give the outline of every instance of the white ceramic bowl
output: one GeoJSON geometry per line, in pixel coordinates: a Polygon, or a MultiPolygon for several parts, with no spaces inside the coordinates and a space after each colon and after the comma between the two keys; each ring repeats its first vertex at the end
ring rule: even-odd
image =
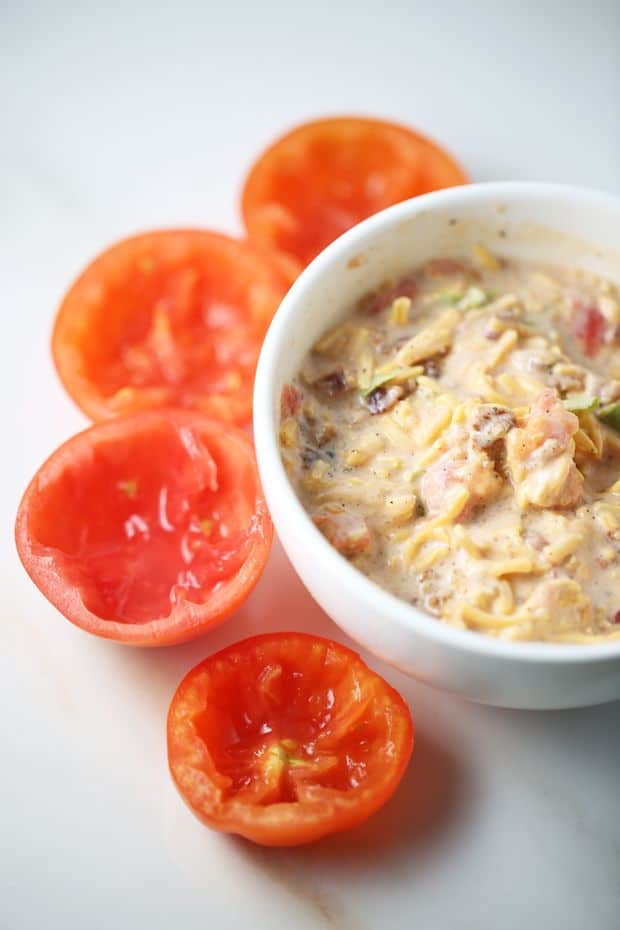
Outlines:
{"type": "Polygon", "coordinates": [[[388,278],[400,276],[431,257],[466,253],[478,240],[504,256],[576,265],[620,279],[620,198],[574,187],[529,183],[495,183],[473,185],[432,193],[392,207],[354,227],[326,249],[300,276],[280,306],[265,341],[257,372],[254,402],[254,429],[259,468],[267,501],[280,539],[301,580],[325,611],[354,639],[385,660],[412,676],[476,701],[500,706],[539,709],[562,708],[588,705],[620,698],[620,642],[590,646],[503,642],[479,633],[454,629],[381,589],[341,556],[328,543],[308,517],[289,482],[281,462],[277,438],[281,386],[295,376],[306,353],[320,335],[346,315],[359,298],[388,278]]]}

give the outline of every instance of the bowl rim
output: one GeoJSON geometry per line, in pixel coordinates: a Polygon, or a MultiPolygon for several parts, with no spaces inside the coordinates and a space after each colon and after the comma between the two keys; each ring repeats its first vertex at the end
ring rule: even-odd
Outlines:
{"type": "Polygon", "coordinates": [[[279,502],[326,576],[337,575],[341,587],[370,602],[384,615],[385,620],[400,627],[403,632],[425,637],[436,645],[444,645],[458,651],[517,662],[582,665],[620,658],[620,641],[596,644],[552,643],[537,641],[505,641],[472,630],[452,627],[425,611],[410,604],[384,589],[361,572],[331,546],[310,519],[287,476],[280,454],[275,409],[276,373],[284,339],[302,306],[306,290],[332,265],[342,262],[353,251],[359,251],[369,239],[375,239],[389,229],[423,212],[448,205],[457,209],[475,203],[479,206],[503,200],[538,197],[549,202],[561,202],[611,208],[617,215],[620,226],[620,196],[581,186],[528,181],[474,183],[433,192],[396,204],[362,221],[335,240],[304,269],[284,298],[273,319],[262,347],[257,368],[254,391],[254,437],[261,480],[267,475],[271,490],[265,496],[278,495],[279,502]]]}

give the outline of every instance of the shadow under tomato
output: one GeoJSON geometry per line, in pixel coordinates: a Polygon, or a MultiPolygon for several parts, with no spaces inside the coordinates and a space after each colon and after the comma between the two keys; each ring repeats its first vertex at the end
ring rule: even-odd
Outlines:
{"type": "MultiPolygon", "coordinates": [[[[418,684],[404,680],[398,684],[410,698],[416,726],[414,752],[408,769],[396,793],[384,808],[353,830],[327,837],[312,845],[282,850],[261,848],[242,840],[232,840],[262,867],[293,870],[302,862],[331,863],[338,870],[361,867],[371,869],[376,860],[396,859],[401,854],[421,855],[453,827],[463,810],[470,780],[460,759],[445,735],[441,742],[434,736],[435,696],[429,704],[418,684]]],[[[129,649],[119,645],[111,646],[116,655],[110,659],[131,688],[139,691],[155,713],[154,725],[163,729],[169,702],[182,677],[200,661],[230,643],[261,632],[280,630],[299,630],[330,637],[349,644],[349,640],[311,598],[293,571],[280,546],[276,541],[265,573],[245,604],[227,623],[187,644],[154,650],[129,649]]],[[[384,670],[388,680],[401,679],[400,673],[384,670]]]]}
{"type": "MultiPolygon", "coordinates": [[[[416,729],[414,750],[409,767],[396,793],[384,808],[353,830],[327,837],[313,845],[279,852],[293,861],[297,858],[340,861],[372,861],[375,856],[394,856],[405,847],[421,851],[448,830],[462,808],[468,782],[463,764],[444,736],[442,743],[432,736],[435,698],[429,706],[419,693],[420,686],[405,679],[400,685],[411,699],[416,729]]],[[[228,622],[189,643],[162,649],[137,650],[118,645],[110,646],[116,653],[113,660],[117,670],[133,689],[137,688],[156,713],[157,726],[163,727],[169,703],[176,688],[185,674],[201,660],[229,644],[260,632],[279,630],[298,630],[330,637],[355,647],[312,599],[295,574],[280,545],[276,540],[266,571],[246,603],[228,622]]],[[[388,681],[403,677],[385,670],[388,681]]],[[[277,858],[279,850],[267,850],[263,853],[277,858]]],[[[248,849],[257,850],[250,844],[243,843],[248,849]]]]}
{"type": "Polygon", "coordinates": [[[317,855],[369,859],[379,855],[383,858],[398,854],[404,847],[421,849],[440,839],[443,833],[450,829],[462,812],[467,786],[462,764],[450,751],[418,728],[416,732],[414,751],[410,764],[397,791],[384,808],[355,830],[325,838],[315,847],[317,855]]]}
{"type": "Polygon", "coordinates": [[[355,829],[327,837],[311,845],[283,849],[260,847],[236,837],[230,837],[238,854],[276,886],[292,897],[304,911],[313,913],[317,926],[339,930],[364,930],[363,914],[353,914],[341,899],[338,888],[365,881],[381,880],[381,874],[407,873],[413,863],[431,852],[431,848],[457,826],[467,807],[466,802],[470,790],[469,779],[462,763],[454,753],[418,728],[412,761],[396,793],[383,809],[355,829]]]}
{"type": "Polygon", "coordinates": [[[294,869],[300,863],[316,860],[344,870],[350,865],[358,869],[360,865],[371,867],[379,859],[384,866],[387,859],[396,858],[406,852],[422,855],[427,848],[439,842],[444,834],[455,828],[465,809],[465,804],[469,791],[468,778],[462,764],[449,749],[418,729],[416,733],[415,746],[411,762],[399,787],[388,803],[368,820],[354,829],[326,837],[311,845],[285,849],[263,848],[237,840],[245,846],[248,855],[294,869]]]}

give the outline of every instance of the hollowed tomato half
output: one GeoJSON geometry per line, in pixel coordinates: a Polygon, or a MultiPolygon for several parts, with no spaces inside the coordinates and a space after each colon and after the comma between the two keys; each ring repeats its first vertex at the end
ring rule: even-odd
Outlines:
{"type": "Polygon", "coordinates": [[[131,644],[153,646],[179,642],[195,637],[228,617],[247,597],[266,564],[272,538],[272,526],[261,491],[251,442],[243,432],[189,411],[150,411],[97,424],[66,442],[39,469],[23,496],[15,523],[18,553],[29,575],[44,594],[71,622],[96,635],[131,644]]]}
{"type": "Polygon", "coordinates": [[[468,178],[461,166],[436,143],[408,127],[375,119],[355,117],[334,117],[302,124],[275,142],[256,160],[247,177],[242,194],[242,214],[250,239],[283,254],[300,270],[332,241],[360,221],[390,205],[433,190],[467,183],[468,178]]]}
{"type": "Polygon", "coordinates": [[[52,340],[52,353],[58,373],[70,396],[94,421],[134,411],[168,406],[195,409],[229,423],[244,424],[251,419],[253,380],[260,347],[270,322],[290,283],[277,260],[265,255],[250,244],[214,232],[195,230],[169,230],[146,233],[117,243],[97,257],[76,280],[64,298],[57,315],[52,340]]]}
{"type": "Polygon", "coordinates": [[[301,844],[357,825],[379,809],[392,796],[406,769],[413,748],[413,727],[409,711],[402,697],[351,650],[333,641],[298,633],[277,633],[253,637],[224,649],[196,666],[180,684],[169,709],[167,729],[169,765],[174,782],[189,807],[208,827],[241,835],[260,844],[286,846],[301,844]]]}

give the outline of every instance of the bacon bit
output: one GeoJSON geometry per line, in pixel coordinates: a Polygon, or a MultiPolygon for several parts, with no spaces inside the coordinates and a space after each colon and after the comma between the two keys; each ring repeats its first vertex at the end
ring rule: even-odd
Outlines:
{"type": "Polygon", "coordinates": [[[344,369],[340,368],[315,381],[315,387],[326,392],[331,398],[345,390],[347,386],[347,381],[344,369]]]}
{"type": "Polygon", "coordinates": [[[606,329],[606,319],[596,306],[577,304],[574,326],[574,335],[581,342],[586,357],[594,357],[599,351],[603,343],[606,329]]]}
{"type": "Polygon", "coordinates": [[[365,307],[365,311],[367,315],[371,316],[392,305],[394,301],[400,297],[404,297],[408,298],[412,301],[417,297],[418,287],[415,277],[411,276],[407,276],[394,286],[388,289],[382,290],[370,298],[370,302],[365,307]]]}
{"type": "Polygon", "coordinates": [[[404,396],[405,392],[402,385],[379,386],[362,400],[371,415],[374,415],[385,412],[390,409],[404,396]]]}
{"type": "Polygon", "coordinates": [[[302,466],[306,470],[312,467],[313,464],[318,460],[323,458],[320,451],[309,446],[305,446],[300,455],[302,466]]]}
{"type": "Polygon", "coordinates": [[[302,396],[300,391],[296,386],[289,384],[285,384],[282,389],[280,406],[282,418],[294,417],[298,412],[301,402],[302,396]]]}
{"type": "Polygon", "coordinates": [[[433,378],[437,378],[440,376],[441,368],[440,369],[441,356],[434,356],[426,361],[424,364],[424,374],[429,377],[433,378]]]}

